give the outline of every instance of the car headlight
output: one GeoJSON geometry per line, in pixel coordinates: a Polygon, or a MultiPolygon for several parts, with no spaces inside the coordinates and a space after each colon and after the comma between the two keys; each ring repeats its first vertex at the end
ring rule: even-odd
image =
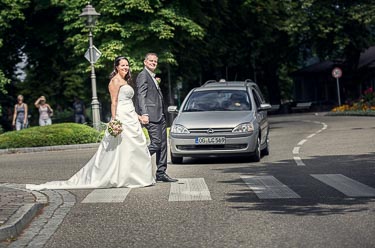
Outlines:
{"type": "Polygon", "coordinates": [[[250,132],[250,133],[254,131],[254,127],[252,123],[243,123],[235,127],[232,131],[232,132],[241,133],[250,132]]]}
{"type": "Polygon", "coordinates": [[[172,125],[172,126],[170,130],[171,133],[182,134],[186,134],[190,133],[188,129],[182,125],[175,124],[177,125],[172,125]]]}

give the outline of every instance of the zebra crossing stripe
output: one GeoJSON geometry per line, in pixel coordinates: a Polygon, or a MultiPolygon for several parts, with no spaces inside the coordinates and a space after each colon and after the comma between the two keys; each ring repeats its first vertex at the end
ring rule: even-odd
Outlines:
{"type": "Polygon", "coordinates": [[[119,202],[123,202],[130,191],[132,189],[128,188],[112,188],[108,189],[96,189],[86,196],[86,198],[81,202],[84,203],[108,203],[119,202]]]}
{"type": "Polygon", "coordinates": [[[374,197],[375,195],[375,189],[356,181],[341,174],[312,174],[311,176],[341,192],[347,196],[352,197],[374,197]]]}
{"type": "Polygon", "coordinates": [[[288,187],[272,176],[241,176],[242,179],[253,192],[261,199],[284,199],[301,198],[300,196],[288,187]]]}
{"type": "Polygon", "coordinates": [[[204,178],[180,178],[179,177],[178,182],[174,183],[171,184],[169,197],[169,201],[199,201],[212,200],[210,194],[210,192],[205,182],[204,178]]]}
{"type": "Polygon", "coordinates": [[[293,158],[298,166],[305,166],[305,165],[300,157],[293,157],[293,158]]]}

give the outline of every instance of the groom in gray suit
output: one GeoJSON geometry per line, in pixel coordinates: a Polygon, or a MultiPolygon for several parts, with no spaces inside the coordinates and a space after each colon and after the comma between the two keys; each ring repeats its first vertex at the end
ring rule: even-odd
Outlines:
{"type": "Polygon", "coordinates": [[[170,177],[166,174],[167,164],[167,130],[164,109],[164,105],[162,93],[155,77],[155,73],[154,72],[157,66],[158,60],[157,54],[153,53],[147,53],[144,62],[145,67],[138,75],[136,80],[137,92],[137,111],[141,118],[141,123],[147,128],[150,139],[150,144],[148,147],[151,155],[156,154],[156,163],[157,167],[156,176],[156,181],[169,182],[176,182],[177,180],[170,177]]]}

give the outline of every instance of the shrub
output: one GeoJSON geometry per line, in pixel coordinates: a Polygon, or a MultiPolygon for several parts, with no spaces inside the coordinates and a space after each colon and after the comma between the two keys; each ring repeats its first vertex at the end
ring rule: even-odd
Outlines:
{"type": "Polygon", "coordinates": [[[100,141],[102,135],[98,131],[93,128],[86,125],[73,123],[63,123],[61,124],[55,124],[47,126],[40,126],[32,127],[18,131],[13,131],[4,133],[0,135],[0,149],[10,148],[31,147],[65,145],[77,144],[94,143],[100,141]]]}

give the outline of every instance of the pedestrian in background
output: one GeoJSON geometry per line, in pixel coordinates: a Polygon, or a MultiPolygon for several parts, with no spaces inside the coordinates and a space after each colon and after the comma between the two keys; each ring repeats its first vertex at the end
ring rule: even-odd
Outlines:
{"type": "Polygon", "coordinates": [[[34,104],[39,111],[39,124],[40,126],[51,125],[52,123],[51,117],[53,116],[53,110],[50,106],[50,105],[46,103],[46,99],[45,96],[41,96],[36,100],[34,104]]]}
{"type": "Polygon", "coordinates": [[[17,104],[14,105],[13,119],[12,124],[13,128],[15,127],[17,131],[23,129],[27,127],[28,121],[28,108],[27,104],[23,102],[24,98],[22,95],[18,95],[17,98],[17,104]]]}
{"type": "Polygon", "coordinates": [[[76,123],[79,123],[84,124],[86,122],[85,117],[85,106],[83,102],[77,97],[75,97],[74,100],[73,106],[74,114],[74,118],[76,123]]]}

